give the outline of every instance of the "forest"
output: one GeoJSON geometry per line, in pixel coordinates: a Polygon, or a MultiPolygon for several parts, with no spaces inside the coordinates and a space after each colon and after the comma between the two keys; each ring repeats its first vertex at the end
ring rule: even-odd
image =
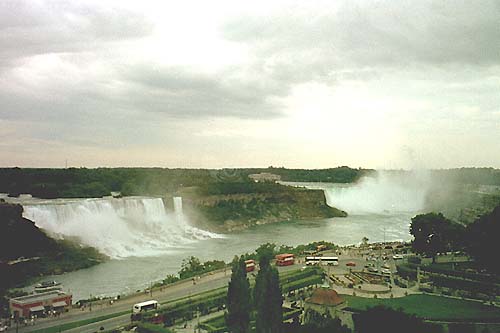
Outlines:
{"type": "MultiPolygon", "coordinates": [[[[80,198],[109,196],[111,191],[121,192],[123,196],[134,195],[144,195],[163,196],[167,193],[174,194],[181,188],[197,186],[200,190],[202,195],[219,194],[256,193],[280,191],[278,187],[266,183],[255,184],[247,177],[251,174],[260,173],[271,173],[280,176],[282,181],[347,183],[354,183],[364,176],[374,173],[373,169],[351,168],[346,166],[324,169],[290,169],[272,166],[267,168],[215,169],[180,169],[158,168],[78,168],[56,169],[32,168],[0,168],[0,193],[6,193],[15,197],[21,194],[29,194],[41,198],[80,198]]],[[[461,169],[432,170],[431,173],[442,179],[457,183],[500,186],[500,170],[491,168],[459,168],[461,169]]],[[[408,171],[394,169],[393,173],[403,173],[408,171]]]]}

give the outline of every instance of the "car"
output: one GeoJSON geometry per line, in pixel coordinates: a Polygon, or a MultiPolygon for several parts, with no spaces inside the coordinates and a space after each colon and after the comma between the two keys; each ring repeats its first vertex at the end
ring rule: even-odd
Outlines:
{"type": "Polygon", "coordinates": [[[346,263],[346,267],[347,266],[353,267],[356,266],[356,263],[355,263],[351,261],[351,262],[346,263]]]}
{"type": "Polygon", "coordinates": [[[8,327],[9,326],[0,326],[0,332],[4,332],[7,331],[8,327]]]}
{"type": "Polygon", "coordinates": [[[378,269],[374,267],[369,267],[368,270],[370,272],[374,272],[374,273],[378,272],[378,269]]]}
{"type": "Polygon", "coordinates": [[[390,266],[386,263],[385,262],[382,266],[382,268],[386,269],[390,269],[390,266]]]}
{"type": "Polygon", "coordinates": [[[395,260],[399,260],[404,258],[403,255],[397,254],[395,256],[394,254],[392,258],[395,260]]]}

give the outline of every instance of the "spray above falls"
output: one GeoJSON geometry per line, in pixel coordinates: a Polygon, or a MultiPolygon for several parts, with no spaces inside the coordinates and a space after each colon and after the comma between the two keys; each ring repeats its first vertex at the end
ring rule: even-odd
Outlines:
{"type": "Polygon", "coordinates": [[[362,178],[358,183],[350,185],[341,185],[335,184],[323,187],[328,205],[347,211],[350,214],[364,214],[368,213],[379,214],[401,212],[417,212],[425,208],[426,197],[431,185],[430,177],[427,172],[387,172],[381,171],[373,175],[362,178]]]}
{"type": "Polygon", "coordinates": [[[113,258],[120,258],[132,256],[151,256],[158,255],[203,239],[219,237],[219,235],[190,226],[187,222],[182,211],[182,198],[178,197],[174,199],[175,212],[167,213],[162,198],[129,197],[128,198],[90,199],[60,199],[36,202],[25,203],[23,216],[35,222],[37,226],[59,238],[74,237],[78,238],[83,244],[94,247],[103,253],[113,258]]]}

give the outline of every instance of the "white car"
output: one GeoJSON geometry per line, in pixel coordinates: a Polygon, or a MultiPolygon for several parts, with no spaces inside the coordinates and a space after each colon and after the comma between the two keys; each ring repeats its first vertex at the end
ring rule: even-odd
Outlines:
{"type": "Polygon", "coordinates": [[[0,332],[4,332],[7,331],[8,327],[9,326],[0,326],[0,332]]]}
{"type": "Polygon", "coordinates": [[[395,255],[393,255],[393,259],[395,260],[399,260],[404,258],[403,255],[397,254],[395,255]]]}

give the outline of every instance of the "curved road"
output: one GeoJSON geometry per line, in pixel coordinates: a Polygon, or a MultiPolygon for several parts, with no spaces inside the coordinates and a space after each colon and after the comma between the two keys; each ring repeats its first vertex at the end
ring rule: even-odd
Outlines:
{"type": "MultiPolygon", "coordinates": [[[[92,312],[88,308],[83,311],[79,309],[73,309],[57,318],[46,318],[38,319],[34,326],[19,326],[19,333],[30,332],[61,325],[104,316],[126,312],[128,313],[122,315],[66,331],[65,332],[97,332],[101,326],[107,330],[125,325],[130,322],[130,315],[133,304],[152,299],[156,300],[162,304],[208,291],[227,286],[231,273],[230,268],[226,271],[222,270],[211,274],[207,274],[198,279],[194,285],[192,280],[182,281],[163,288],[154,289],[152,296],[148,293],[135,294],[117,301],[112,305],[106,302],[92,305],[92,312]]],[[[303,266],[299,264],[285,267],[279,267],[279,271],[296,270],[303,266]]],[[[8,330],[9,333],[15,331],[15,325],[8,330]]],[[[252,278],[251,273],[248,277],[252,278]]]]}

